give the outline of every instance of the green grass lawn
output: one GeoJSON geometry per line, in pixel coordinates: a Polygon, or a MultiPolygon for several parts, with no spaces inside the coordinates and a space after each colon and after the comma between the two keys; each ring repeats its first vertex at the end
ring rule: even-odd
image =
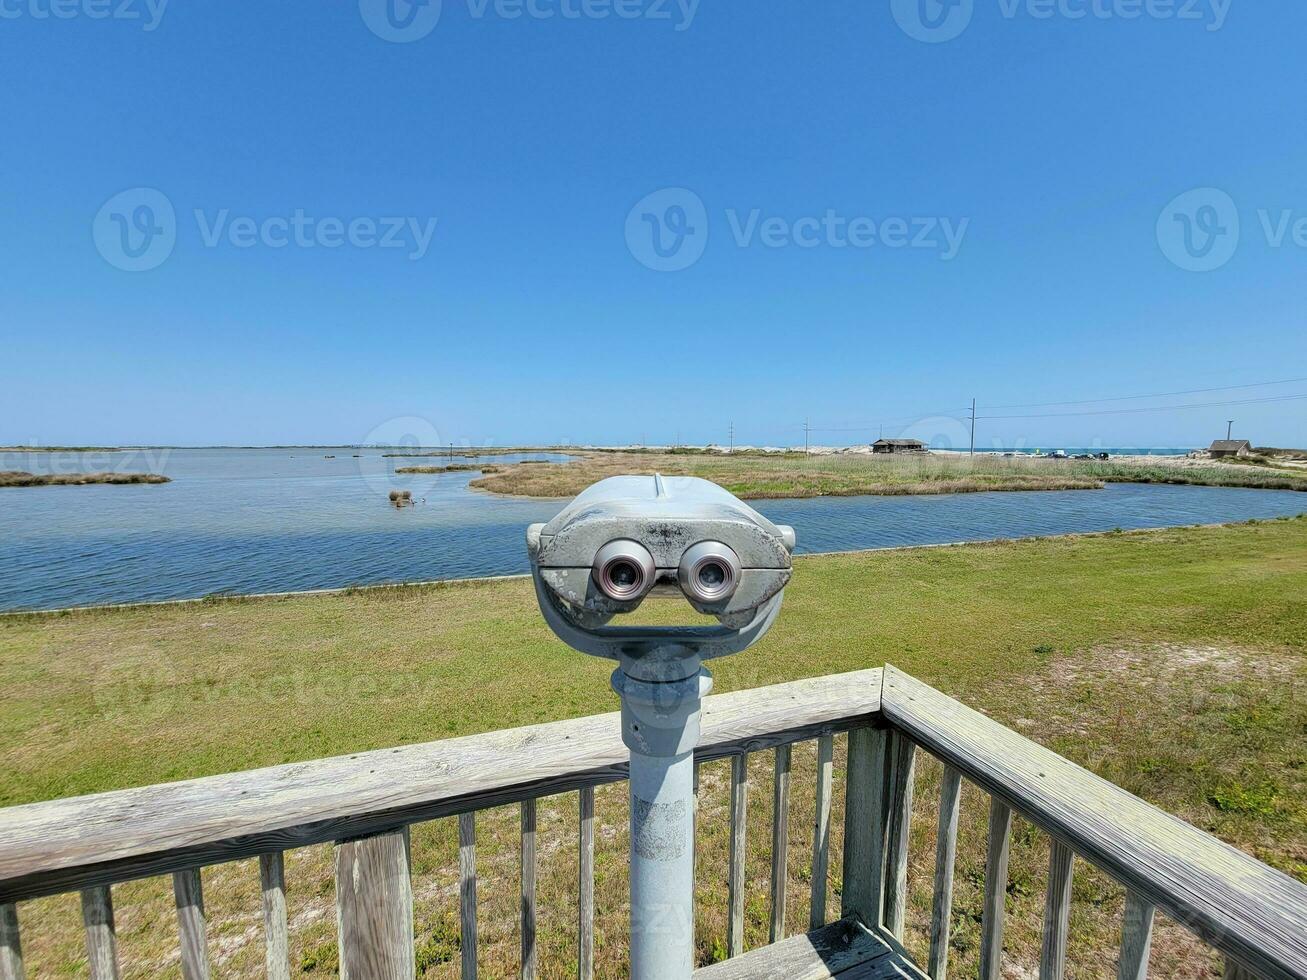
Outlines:
{"type": "MultiPolygon", "coordinates": [[[[712,665],[718,692],[872,666],[888,661],[1302,880],[1307,871],[1307,517],[1222,528],[1184,529],[799,559],[778,625],[758,648],[712,665]]],[[[526,580],[0,618],[0,802],[6,805],[426,740],[614,709],[606,663],[569,652],[543,626],[526,580]]],[[[414,828],[419,950],[428,976],[453,977],[457,969],[456,858],[452,820],[414,828]]],[[[541,803],[542,976],[565,976],[574,959],[575,796],[541,803]]],[[[481,817],[482,972],[507,976],[516,964],[516,813],[506,807],[481,817]]],[[[243,862],[205,871],[211,937],[223,976],[260,975],[257,873],[243,862]]],[[[305,848],[288,857],[294,958],[300,972],[329,974],[335,964],[330,854],[327,848],[305,848]]],[[[127,976],[177,975],[169,884],[157,879],[115,889],[127,976]]],[[[599,793],[599,975],[620,976],[624,937],[625,790],[616,785],[599,793]]],[[[1110,976],[1121,898],[1116,886],[1087,870],[1076,877],[1071,960],[1085,977],[1110,976]]],[[[31,975],[75,975],[84,968],[75,896],[28,903],[21,907],[31,975]]],[[[1036,964],[1047,840],[1019,824],[1011,864],[1009,958],[1036,964]]],[[[974,969],[984,851],[984,801],[973,789],[964,800],[952,976],[974,969]]],[[[916,795],[909,925],[914,950],[924,948],[939,772],[923,761],[916,795]]],[[[766,941],[770,760],[755,756],[750,815],[748,943],[766,941]]],[[[813,759],[809,745],[796,750],[791,838],[790,931],[805,922],[813,759]]],[[[705,766],[700,867],[717,868],[725,860],[727,771],[721,763],[705,766]]],[[[719,874],[702,875],[697,910],[700,960],[719,956],[725,933],[725,886],[719,874]]],[[[1210,956],[1165,925],[1154,948],[1154,976],[1194,977],[1214,968],[1210,956]]],[[[642,618],[667,620],[682,604],[649,602],[642,618]]],[[[840,886],[836,836],[831,888],[840,886]]]]}

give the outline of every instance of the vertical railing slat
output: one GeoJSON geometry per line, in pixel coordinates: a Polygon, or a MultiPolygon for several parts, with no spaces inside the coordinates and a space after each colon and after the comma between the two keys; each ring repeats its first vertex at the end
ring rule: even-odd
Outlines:
{"type": "Polygon", "coordinates": [[[111,890],[109,886],[95,886],[83,890],[81,894],[83,921],[86,930],[90,980],[118,980],[119,974],[111,890]]]}
{"type": "Polygon", "coordinates": [[[175,901],[178,917],[182,973],[184,980],[208,980],[210,973],[206,937],[206,928],[201,875],[199,867],[174,872],[173,879],[175,901]]]}
{"type": "Polygon", "coordinates": [[[1151,903],[1133,892],[1127,892],[1124,912],[1118,974],[1119,980],[1147,980],[1155,909],[1151,903]]]}
{"type": "Polygon", "coordinates": [[[691,925],[691,932],[693,938],[696,934],[697,912],[697,864],[698,840],[698,821],[700,786],[700,763],[696,760],[693,767],[692,834],[691,846],[692,850],[692,862],[691,925]]]}
{"type": "Polygon", "coordinates": [[[732,757],[728,891],[729,904],[727,956],[731,958],[742,953],[744,949],[745,859],[748,785],[748,753],[741,753],[732,757]]]}
{"type": "Polygon", "coordinates": [[[825,925],[829,860],[831,801],[833,786],[833,735],[823,735],[817,741],[817,778],[811,880],[811,897],[809,927],[812,931],[825,925]]]}
{"type": "Polygon", "coordinates": [[[579,835],[579,921],[578,944],[578,980],[593,980],[594,948],[594,889],[595,883],[594,860],[594,788],[586,786],[579,791],[580,830],[579,835]]]}
{"type": "Polygon", "coordinates": [[[785,937],[785,926],[788,843],[790,777],[792,756],[790,744],[778,746],[775,752],[775,764],[773,794],[773,818],[771,884],[771,915],[769,941],[774,943],[785,937]]]}
{"type": "Polygon", "coordinates": [[[290,980],[289,945],[284,873],[284,857],[282,852],[260,855],[260,879],[265,940],[265,959],[267,980],[290,980]]]}
{"type": "Polygon", "coordinates": [[[475,853],[475,812],[466,812],[459,815],[458,822],[460,887],[461,977],[465,980],[475,980],[477,973],[477,879],[475,853]]]}
{"type": "Polygon", "coordinates": [[[867,926],[875,928],[880,925],[882,902],[885,853],[886,733],[883,729],[859,728],[850,732],[848,743],[841,917],[855,915],[867,926]]]}
{"type": "Polygon", "coordinates": [[[903,940],[907,895],[907,878],[912,807],[914,791],[916,746],[907,736],[899,732],[893,732],[890,737],[891,782],[887,805],[886,862],[883,921],[887,930],[899,940],[903,940]]]}
{"type": "Polygon", "coordinates": [[[0,904],[0,980],[25,980],[25,971],[22,953],[19,924],[16,905],[11,903],[0,904]]]}
{"type": "Polygon", "coordinates": [[[521,802],[521,955],[520,974],[521,980],[535,980],[537,969],[536,932],[536,840],[537,806],[536,800],[531,799],[521,802]]]}
{"type": "Polygon", "coordinates": [[[1074,853],[1059,840],[1050,838],[1050,860],[1040,965],[1040,980],[1063,980],[1065,967],[1073,875],[1074,853]]]}
{"type": "Polygon", "coordinates": [[[415,972],[415,959],[409,833],[404,829],[341,842],[335,846],[335,875],[339,958],[341,980],[411,980],[415,972]]]}
{"type": "Polygon", "coordinates": [[[927,973],[934,980],[946,980],[951,926],[951,913],[961,790],[961,773],[947,764],[942,775],[939,807],[934,888],[927,973]]]}
{"type": "Polygon", "coordinates": [[[998,798],[992,798],[990,811],[988,849],[985,878],[979,978],[983,980],[1000,980],[1005,919],[1005,903],[1008,875],[1012,810],[998,798]]]}

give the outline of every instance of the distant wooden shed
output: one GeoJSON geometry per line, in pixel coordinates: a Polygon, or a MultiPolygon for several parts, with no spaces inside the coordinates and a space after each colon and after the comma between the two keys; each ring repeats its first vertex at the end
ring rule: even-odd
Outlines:
{"type": "Polygon", "coordinates": [[[1246,440],[1216,440],[1210,445],[1209,454],[1212,458],[1245,457],[1253,455],[1251,444],[1246,440]]]}
{"type": "Polygon", "coordinates": [[[880,439],[872,444],[872,451],[877,454],[886,453],[925,452],[927,448],[925,443],[918,440],[908,439],[880,439]]]}

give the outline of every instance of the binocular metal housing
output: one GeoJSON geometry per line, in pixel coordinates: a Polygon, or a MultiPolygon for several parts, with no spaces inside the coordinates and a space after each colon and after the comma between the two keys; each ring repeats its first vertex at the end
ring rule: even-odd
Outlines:
{"type": "Polygon", "coordinates": [[[617,476],[596,483],[577,496],[549,523],[532,525],[527,532],[528,551],[540,606],[548,623],[566,643],[584,652],[616,659],[630,658],[662,644],[694,651],[704,659],[742,650],[766,632],[778,611],[782,592],[790,577],[794,529],[774,524],[721,487],[697,477],[617,476]],[[681,596],[699,613],[717,618],[717,627],[608,627],[613,617],[632,612],[650,596],[681,596]]]}

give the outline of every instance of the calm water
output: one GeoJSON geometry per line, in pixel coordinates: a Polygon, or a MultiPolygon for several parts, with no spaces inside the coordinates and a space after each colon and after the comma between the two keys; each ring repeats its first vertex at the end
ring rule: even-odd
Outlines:
{"type": "MultiPolygon", "coordinates": [[[[236,593],[282,591],[525,572],[524,526],[551,518],[562,502],[510,499],[468,490],[471,473],[395,476],[395,466],[469,461],[464,459],[395,460],[369,450],[271,450],[212,450],[143,451],[86,457],[40,454],[0,454],[0,468],[40,472],[103,469],[162,472],[175,482],[158,486],[103,486],[0,489],[0,609],[9,610],[236,593]],[[397,511],[385,499],[391,488],[410,488],[423,504],[397,511]]],[[[973,494],[923,497],[868,497],[754,502],[769,519],[796,526],[801,553],[1267,518],[1307,513],[1307,494],[1279,491],[1114,484],[1101,491],[973,494]]],[[[482,460],[501,463],[523,458],[512,455],[482,460]]]]}

